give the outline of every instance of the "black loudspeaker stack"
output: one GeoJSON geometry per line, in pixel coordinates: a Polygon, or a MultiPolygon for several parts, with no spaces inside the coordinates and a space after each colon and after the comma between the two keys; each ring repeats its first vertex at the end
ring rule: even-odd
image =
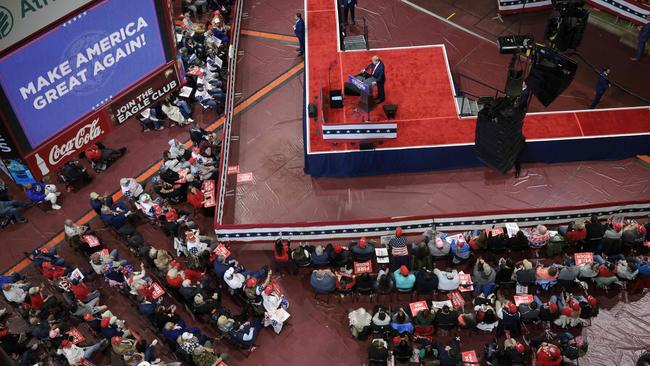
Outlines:
{"type": "Polygon", "coordinates": [[[386,115],[387,119],[394,119],[396,114],[397,109],[397,105],[393,104],[385,104],[383,107],[384,111],[386,115]]]}
{"type": "Polygon", "coordinates": [[[544,106],[549,106],[572,82],[577,70],[577,66],[576,62],[552,49],[544,48],[539,50],[538,55],[538,61],[531,69],[526,81],[527,86],[544,106]]]}
{"type": "Polygon", "coordinates": [[[488,166],[505,174],[514,164],[523,150],[525,145],[525,138],[522,132],[524,112],[514,107],[510,98],[500,98],[491,101],[479,112],[475,132],[475,153],[478,159],[488,166]]]}

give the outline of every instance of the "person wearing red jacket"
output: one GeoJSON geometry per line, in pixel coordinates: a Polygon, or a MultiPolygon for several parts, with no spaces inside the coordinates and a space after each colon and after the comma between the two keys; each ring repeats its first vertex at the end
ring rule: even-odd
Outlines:
{"type": "Polygon", "coordinates": [[[126,151],[125,147],[116,150],[107,147],[100,143],[94,143],[89,148],[84,151],[84,155],[94,163],[96,170],[106,170],[108,162],[115,160],[120,157],[124,155],[126,151]]]}
{"type": "Polygon", "coordinates": [[[41,310],[45,302],[45,300],[43,297],[39,287],[31,287],[29,290],[29,295],[31,308],[35,310],[41,310]]]}
{"type": "Polygon", "coordinates": [[[195,209],[199,209],[203,207],[203,204],[205,200],[205,197],[202,191],[193,186],[189,186],[189,191],[187,195],[187,200],[195,209]]]}
{"type": "Polygon", "coordinates": [[[54,265],[50,262],[43,262],[42,265],[41,269],[43,276],[50,280],[54,280],[61,277],[65,275],[65,268],[61,266],[58,266],[54,265]]]}
{"type": "Polygon", "coordinates": [[[557,345],[553,344],[546,343],[542,343],[539,348],[536,354],[537,366],[558,366],[562,364],[562,358],[560,349],[557,345]]]}
{"type": "Polygon", "coordinates": [[[71,291],[74,295],[76,299],[84,303],[86,303],[98,297],[99,293],[96,291],[92,291],[88,288],[86,284],[75,279],[72,283],[71,291]]]}

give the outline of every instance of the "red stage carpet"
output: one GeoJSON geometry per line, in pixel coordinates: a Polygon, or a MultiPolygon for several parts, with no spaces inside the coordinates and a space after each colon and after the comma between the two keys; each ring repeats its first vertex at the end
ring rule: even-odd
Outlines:
{"type": "MultiPolygon", "coordinates": [[[[398,130],[396,139],[387,139],[377,149],[474,144],[475,118],[459,118],[444,46],[393,48],[359,51],[339,52],[337,35],[335,0],[307,0],[307,102],[320,106],[321,87],[326,89],[324,95],[328,94],[329,87],[342,90],[349,74],[357,74],[369,63],[372,55],[379,55],[386,67],[386,104],[397,104],[398,108],[395,120],[398,130]]],[[[525,119],[524,134],[528,141],[555,139],[577,139],[599,136],[650,134],[650,107],[605,110],[534,113],[528,114],[525,119]]],[[[358,144],[346,142],[333,143],[322,139],[322,122],[318,119],[309,119],[309,131],[307,135],[307,153],[358,150],[358,144]]],[[[354,123],[363,122],[367,116],[353,112],[359,97],[344,97],[344,109],[328,109],[326,113],[326,123],[354,123]]],[[[377,122],[387,121],[382,107],[378,107],[370,113],[370,120],[377,122]]]]}

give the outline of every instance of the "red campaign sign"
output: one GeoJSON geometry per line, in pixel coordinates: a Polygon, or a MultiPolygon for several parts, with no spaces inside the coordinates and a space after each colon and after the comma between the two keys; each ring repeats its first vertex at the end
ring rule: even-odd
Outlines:
{"type": "Polygon", "coordinates": [[[499,235],[503,233],[504,233],[504,229],[499,227],[497,227],[493,229],[486,229],[486,235],[490,236],[490,232],[492,232],[492,236],[494,237],[499,235]]]}
{"type": "Polygon", "coordinates": [[[366,273],[372,273],[372,262],[373,261],[369,260],[365,262],[354,262],[354,272],[355,274],[366,273]]]}
{"type": "Polygon", "coordinates": [[[216,366],[229,366],[223,361],[222,361],[216,366]]]}
{"type": "Polygon", "coordinates": [[[236,166],[228,166],[227,169],[227,173],[228,175],[237,174],[239,173],[239,165],[234,165],[236,166]]]}
{"type": "Polygon", "coordinates": [[[452,301],[452,304],[455,309],[458,309],[463,307],[465,303],[465,301],[462,295],[459,291],[454,291],[447,294],[448,298],[452,301]]]}
{"type": "Polygon", "coordinates": [[[479,363],[478,358],[475,350],[470,350],[472,351],[466,351],[461,354],[463,364],[466,365],[475,365],[479,363]]]}
{"type": "Polygon", "coordinates": [[[112,129],[113,123],[105,108],[94,113],[87,118],[76,123],[55,137],[46,142],[26,156],[25,160],[36,179],[40,179],[50,174],[55,170],[88,148],[92,144],[102,138],[112,129]]]}
{"type": "Polygon", "coordinates": [[[271,286],[272,288],[273,293],[280,298],[283,296],[283,291],[278,282],[276,281],[278,280],[272,280],[270,284],[267,286],[271,286]]]}
{"type": "Polygon", "coordinates": [[[426,301],[417,301],[419,302],[410,303],[409,305],[412,316],[416,316],[420,311],[425,310],[429,310],[429,308],[426,301]]]}
{"type": "Polygon", "coordinates": [[[82,342],[86,339],[83,335],[78,329],[74,328],[65,333],[73,338],[72,343],[76,345],[82,342]]]}
{"type": "Polygon", "coordinates": [[[102,249],[100,252],[100,255],[105,256],[109,256],[110,254],[109,250],[105,248],[106,249],[102,249]]]}
{"type": "Polygon", "coordinates": [[[576,264],[576,265],[580,265],[593,262],[593,253],[589,252],[579,252],[581,253],[576,253],[575,252],[574,257],[576,264]]]}
{"type": "Polygon", "coordinates": [[[205,197],[203,206],[207,208],[212,207],[216,205],[215,192],[215,187],[214,180],[205,180],[202,187],[202,191],[205,197]]]}
{"type": "Polygon", "coordinates": [[[516,306],[519,306],[521,304],[529,304],[533,302],[534,301],[533,296],[534,295],[529,294],[527,295],[515,295],[514,298],[514,302],[516,306]]]}
{"type": "Polygon", "coordinates": [[[459,279],[460,283],[459,290],[461,292],[466,292],[473,291],[474,289],[472,283],[471,276],[472,275],[463,273],[459,273],[459,279]]]}
{"type": "Polygon", "coordinates": [[[93,248],[100,245],[98,238],[92,235],[84,235],[82,238],[85,243],[91,248],[93,248]]]}
{"type": "Polygon", "coordinates": [[[214,251],[217,255],[221,255],[225,257],[223,258],[228,258],[231,254],[231,252],[227,249],[223,243],[219,243],[219,244],[214,250],[214,251]]]}
{"type": "Polygon", "coordinates": [[[164,289],[157,283],[155,281],[152,285],[153,290],[152,293],[152,298],[155,300],[162,296],[165,292],[164,289]]]}
{"type": "Polygon", "coordinates": [[[237,174],[237,181],[238,183],[249,182],[253,181],[253,173],[251,172],[249,173],[243,173],[237,174]]]}

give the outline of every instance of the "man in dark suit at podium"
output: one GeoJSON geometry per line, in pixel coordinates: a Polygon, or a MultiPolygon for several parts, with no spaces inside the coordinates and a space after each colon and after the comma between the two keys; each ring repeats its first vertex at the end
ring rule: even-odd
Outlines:
{"type": "Polygon", "coordinates": [[[385,76],[385,68],[383,62],[376,55],[372,57],[372,62],[366,67],[364,71],[375,79],[374,85],[375,84],[377,85],[378,93],[376,100],[376,103],[379,104],[383,102],[385,98],[384,90],[385,76]]]}

